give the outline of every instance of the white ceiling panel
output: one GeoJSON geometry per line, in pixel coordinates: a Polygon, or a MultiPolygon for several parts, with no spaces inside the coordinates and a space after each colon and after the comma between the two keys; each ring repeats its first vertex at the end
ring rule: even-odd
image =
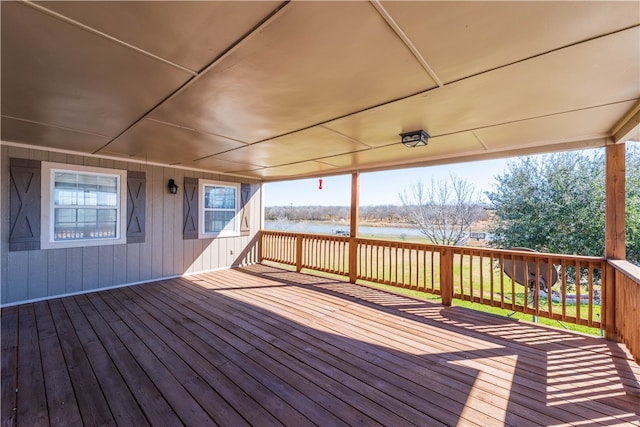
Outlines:
{"type": "Polygon", "coordinates": [[[252,29],[266,16],[280,5],[281,1],[247,1],[233,2],[211,1],[91,1],[87,2],[69,1],[47,1],[37,3],[42,6],[155,55],[195,71],[201,70],[252,29]]]}
{"type": "Polygon", "coordinates": [[[402,144],[399,137],[390,145],[352,153],[324,158],[324,162],[342,169],[351,169],[370,168],[384,165],[422,163],[426,163],[447,157],[454,153],[458,155],[465,155],[485,151],[478,139],[470,132],[437,137],[428,140],[428,144],[424,146],[409,148],[402,144]]]}
{"type": "Polygon", "coordinates": [[[249,142],[255,142],[281,135],[434,87],[434,82],[373,7],[368,2],[350,2],[336,3],[337,8],[326,2],[295,2],[289,4],[261,31],[242,43],[218,64],[188,88],[153,113],[151,117],[249,142]]]}
{"type": "Polygon", "coordinates": [[[225,1],[181,2],[1,1],[1,140],[6,143],[139,160],[272,180],[433,164],[597,146],[622,138],[622,129],[632,129],[640,103],[640,1],[503,2],[376,1],[245,2],[225,1]],[[427,147],[408,149],[400,144],[400,133],[424,128],[432,136],[427,147]]]}
{"type": "Polygon", "coordinates": [[[394,20],[402,29],[440,79],[447,83],[513,63],[599,36],[622,30],[638,24],[640,17],[640,1],[612,2],[584,1],[527,1],[513,2],[469,1],[441,2],[437,1],[417,2],[383,1],[383,6],[394,20]]]}
{"type": "Polygon", "coordinates": [[[308,177],[311,176],[320,176],[327,174],[333,173],[337,170],[334,166],[318,161],[310,161],[286,165],[282,165],[269,168],[258,169],[244,174],[248,176],[252,176],[259,179],[284,179],[304,175],[308,177]]]}
{"type": "Polygon", "coordinates": [[[139,122],[112,143],[105,149],[112,153],[124,154],[135,158],[157,162],[170,158],[173,160],[172,164],[179,164],[191,162],[197,159],[244,146],[245,144],[215,135],[203,133],[166,124],[147,119],[139,122]]]}
{"type": "Polygon", "coordinates": [[[2,117],[0,127],[2,131],[2,140],[6,142],[10,142],[33,145],[43,148],[51,149],[77,151],[77,152],[88,153],[94,152],[109,142],[109,138],[98,135],[79,132],[74,130],[44,125],[36,123],[19,120],[8,117],[2,117]]]}
{"type": "Polygon", "coordinates": [[[185,162],[185,166],[207,170],[214,170],[225,173],[230,173],[248,176],[259,176],[254,172],[260,169],[264,169],[262,167],[245,163],[230,162],[216,158],[213,156],[190,162],[185,162]]]}
{"type": "Polygon", "coordinates": [[[246,162],[257,165],[268,167],[304,161],[310,158],[320,159],[324,157],[368,149],[368,146],[344,137],[336,133],[321,127],[315,127],[306,130],[219,154],[217,157],[224,160],[239,162],[246,162]]]}
{"type": "Polygon", "coordinates": [[[550,116],[537,118],[476,130],[475,134],[486,144],[489,150],[503,149],[507,147],[516,148],[524,146],[539,145],[558,143],[607,137],[609,134],[608,130],[613,129],[619,119],[632,109],[636,102],[630,101],[589,109],[576,111],[550,116]],[[513,135],[525,135],[514,144],[513,135]]]}
{"type": "MultiPolygon", "coordinates": [[[[423,129],[433,137],[482,128],[624,101],[638,99],[640,95],[640,28],[632,29],[555,52],[520,63],[444,86],[399,102],[389,104],[327,123],[325,126],[369,145],[378,146],[390,144],[402,132],[423,129]]],[[[521,137],[514,133],[514,143],[521,137]]],[[[607,132],[611,129],[603,128],[600,132],[607,132]]]]}
{"type": "Polygon", "coordinates": [[[2,62],[2,115],[114,137],[190,78],[190,74],[51,16],[22,3],[12,2],[2,2],[1,48],[2,62]]]}

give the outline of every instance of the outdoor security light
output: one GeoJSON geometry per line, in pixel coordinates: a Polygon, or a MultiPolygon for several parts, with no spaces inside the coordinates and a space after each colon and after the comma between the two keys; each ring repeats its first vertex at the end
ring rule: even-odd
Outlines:
{"type": "Polygon", "coordinates": [[[175,183],[174,179],[169,179],[168,184],[168,188],[170,193],[172,194],[176,194],[178,190],[178,186],[175,183]]]}
{"type": "Polygon", "coordinates": [[[400,134],[401,138],[402,138],[401,142],[406,146],[412,148],[418,146],[427,145],[428,138],[431,136],[423,130],[418,130],[416,131],[408,132],[400,134]]]}

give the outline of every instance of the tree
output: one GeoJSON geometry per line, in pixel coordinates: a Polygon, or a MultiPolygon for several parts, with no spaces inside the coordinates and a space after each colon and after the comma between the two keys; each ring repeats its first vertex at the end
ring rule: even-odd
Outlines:
{"type": "Polygon", "coordinates": [[[640,143],[627,143],[626,164],[626,237],[627,241],[626,250],[626,259],[640,266],[640,143]]]}
{"type": "MultiPolygon", "coordinates": [[[[497,184],[494,191],[486,193],[496,211],[496,220],[490,230],[495,246],[506,248],[515,247],[526,247],[544,252],[604,256],[605,200],[605,163],[603,149],[590,152],[557,153],[536,158],[520,158],[508,164],[506,172],[496,177],[497,184]]],[[[640,167],[640,149],[627,150],[627,258],[633,262],[638,262],[640,254],[640,167]]]]}
{"type": "Polygon", "coordinates": [[[402,191],[399,196],[404,209],[411,223],[415,224],[421,232],[434,244],[454,245],[463,242],[467,232],[472,224],[483,217],[485,211],[480,204],[475,190],[471,184],[465,180],[451,175],[449,180],[431,181],[430,187],[426,187],[423,182],[419,181],[410,188],[402,191]]]}

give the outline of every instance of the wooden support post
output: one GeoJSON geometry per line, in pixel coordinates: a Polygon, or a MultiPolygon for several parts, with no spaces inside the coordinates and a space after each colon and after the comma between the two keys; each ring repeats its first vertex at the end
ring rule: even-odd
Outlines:
{"type": "Polygon", "coordinates": [[[297,234],[296,237],[296,254],[295,252],[296,260],[296,271],[299,272],[302,270],[303,246],[303,238],[301,234],[297,234]]]}
{"type": "Polygon", "coordinates": [[[453,279],[454,271],[453,252],[454,252],[452,247],[447,247],[440,252],[440,287],[442,304],[446,306],[451,306],[453,297],[453,279]]]}
{"type": "Polygon", "coordinates": [[[352,173],[351,198],[350,223],[349,256],[349,279],[350,283],[355,283],[357,279],[358,259],[358,253],[357,243],[359,220],[359,172],[352,173]]]}
{"type": "Polygon", "coordinates": [[[263,249],[263,241],[264,237],[263,230],[258,230],[257,235],[258,256],[258,263],[262,263],[264,259],[263,249]]]}
{"type": "Polygon", "coordinates": [[[625,149],[625,143],[606,146],[606,175],[605,230],[605,257],[609,259],[624,260],[626,256],[625,191],[626,168],[625,149]]]}
{"type": "MultiPolygon", "coordinates": [[[[625,150],[625,142],[606,146],[606,183],[605,206],[605,257],[610,260],[624,260],[626,256],[626,246],[625,191],[626,167],[625,150]]],[[[605,277],[603,315],[605,338],[612,340],[617,340],[616,323],[615,325],[616,295],[615,274],[611,266],[606,266],[605,277]]]]}

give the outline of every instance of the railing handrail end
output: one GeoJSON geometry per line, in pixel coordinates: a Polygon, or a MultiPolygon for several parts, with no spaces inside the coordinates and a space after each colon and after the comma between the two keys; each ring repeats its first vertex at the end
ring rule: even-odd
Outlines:
{"type": "Polygon", "coordinates": [[[640,284],[640,267],[635,265],[627,260],[621,260],[607,259],[607,262],[618,271],[619,271],[625,274],[635,281],[636,283],[640,284]]]}

